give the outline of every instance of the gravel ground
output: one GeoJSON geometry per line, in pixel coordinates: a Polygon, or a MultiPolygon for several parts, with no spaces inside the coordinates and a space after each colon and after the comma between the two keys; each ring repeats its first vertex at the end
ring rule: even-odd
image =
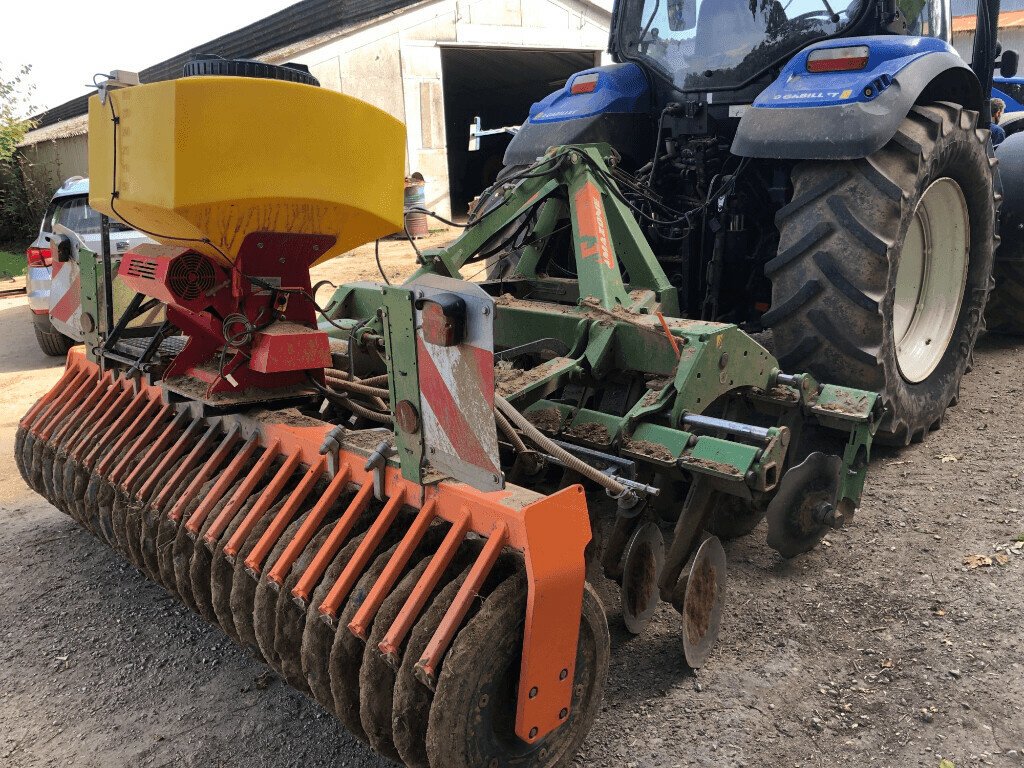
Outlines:
{"type": "MultiPolygon", "coordinates": [[[[611,674],[602,711],[576,763],[581,766],[772,766],[939,766],[1024,765],[1022,618],[1024,614],[1024,552],[1013,544],[1024,535],[1024,421],[1021,347],[986,338],[959,405],[927,442],[901,451],[877,450],[863,507],[851,528],[833,534],[811,554],[785,562],[764,544],[765,529],[727,545],[730,569],[726,618],[718,647],[706,668],[695,674],[683,668],[679,625],[671,608],[663,608],[645,634],[632,638],[622,628],[616,591],[607,583],[597,584],[608,608],[613,646],[611,674]]],[[[60,365],[36,348],[23,298],[1,299],[0,399],[0,591],[0,765],[18,768],[41,766],[389,766],[294,691],[24,486],[11,457],[17,419],[59,377],[60,365]]],[[[317,278],[351,279],[376,273],[371,250],[322,268],[317,278]]],[[[385,248],[386,269],[396,276],[412,262],[393,245],[385,248]]]]}

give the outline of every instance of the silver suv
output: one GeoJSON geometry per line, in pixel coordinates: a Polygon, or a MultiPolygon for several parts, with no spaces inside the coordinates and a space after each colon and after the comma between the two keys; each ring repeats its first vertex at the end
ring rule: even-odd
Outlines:
{"type": "MultiPolygon", "coordinates": [[[[35,334],[40,347],[46,355],[63,356],[70,347],[82,340],[79,270],[75,255],[68,263],[62,263],[51,255],[50,240],[56,225],[63,225],[77,234],[88,248],[98,254],[101,250],[100,214],[88,206],[89,180],[77,175],[69,179],[56,191],[46,210],[38,236],[27,250],[27,283],[28,303],[33,315],[35,334]]],[[[143,234],[115,221],[110,221],[111,251],[115,258],[139,244],[152,241],[143,234]]]]}

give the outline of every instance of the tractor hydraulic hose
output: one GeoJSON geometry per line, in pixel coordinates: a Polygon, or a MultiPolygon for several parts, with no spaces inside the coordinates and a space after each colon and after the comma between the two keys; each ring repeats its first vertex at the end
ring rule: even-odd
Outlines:
{"type": "Polygon", "coordinates": [[[349,381],[353,381],[362,385],[372,387],[377,387],[388,384],[389,378],[388,374],[383,374],[369,378],[362,378],[354,377],[346,371],[334,368],[328,368],[324,371],[334,378],[349,381]]]}
{"type": "Polygon", "coordinates": [[[349,410],[355,415],[373,422],[390,425],[394,422],[389,414],[367,408],[354,402],[347,393],[339,392],[318,382],[314,377],[308,376],[310,383],[326,398],[332,403],[349,410]]]}
{"type": "Polygon", "coordinates": [[[494,413],[496,422],[501,431],[503,432],[512,444],[517,454],[526,453],[528,449],[525,443],[509,421],[505,418],[496,407],[494,413]]]}
{"type": "Polygon", "coordinates": [[[373,387],[356,380],[344,379],[327,370],[326,376],[331,386],[376,398],[387,398],[390,394],[387,389],[373,387]]]}
{"type": "Polygon", "coordinates": [[[606,474],[577,458],[541,433],[532,423],[503,397],[495,394],[495,403],[505,417],[523,431],[525,435],[541,449],[555,458],[567,468],[591,480],[607,490],[613,497],[618,498],[635,495],[633,491],[606,474]]]}
{"type": "Polygon", "coordinates": [[[362,418],[382,424],[392,425],[393,421],[390,415],[372,410],[356,403],[350,399],[347,399],[345,406],[356,415],[362,418]]]}

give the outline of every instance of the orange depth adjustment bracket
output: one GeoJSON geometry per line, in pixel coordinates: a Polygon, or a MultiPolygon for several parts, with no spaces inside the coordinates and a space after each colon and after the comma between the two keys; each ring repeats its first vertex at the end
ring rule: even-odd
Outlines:
{"type": "MultiPolygon", "coordinates": [[[[585,495],[582,485],[574,485],[526,507],[521,512],[521,534],[525,539],[524,553],[529,586],[516,720],[516,734],[529,744],[537,741],[560,726],[570,714],[586,571],[584,551],[592,538],[585,495]]],[[[512,529],[510,539],[514,542],[518,537],[512,529]]]]}

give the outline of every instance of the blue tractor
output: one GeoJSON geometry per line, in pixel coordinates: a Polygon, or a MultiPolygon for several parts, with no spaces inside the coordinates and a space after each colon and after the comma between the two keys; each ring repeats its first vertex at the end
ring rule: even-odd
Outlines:
{"type": "MultiPolygon", "coordinates": [[[[751,332],[771,329],[775,353],[786,370],[810,370],[818,379],[881,392],[888,410],[878,438],[895,445],[923,439],[958,398],[961,378],[969,368],[996,277],[988,324],[1010,332],[1024,331],[1024,292],[1020,264],[1000,262],[998,223],[1003,179],[989,138],[989,99],[995,71],[1013,78],[1019,58],[996,41],[999,0],[979,0],[972,62],[966,63],[950,44],[950,3],[934,0],[772,0],[616,0],[609,47],[616,64],[576,73],[562,89],[538,103],[507,149],[501,185],[512,183],[552,145],[602,143],[614,148],[616,191],[632,208],[690,318],[734,322],[751,332]]],[[[518,252],[514,245],[491,260],[491,279],[515,280],[518,252]]]]}

